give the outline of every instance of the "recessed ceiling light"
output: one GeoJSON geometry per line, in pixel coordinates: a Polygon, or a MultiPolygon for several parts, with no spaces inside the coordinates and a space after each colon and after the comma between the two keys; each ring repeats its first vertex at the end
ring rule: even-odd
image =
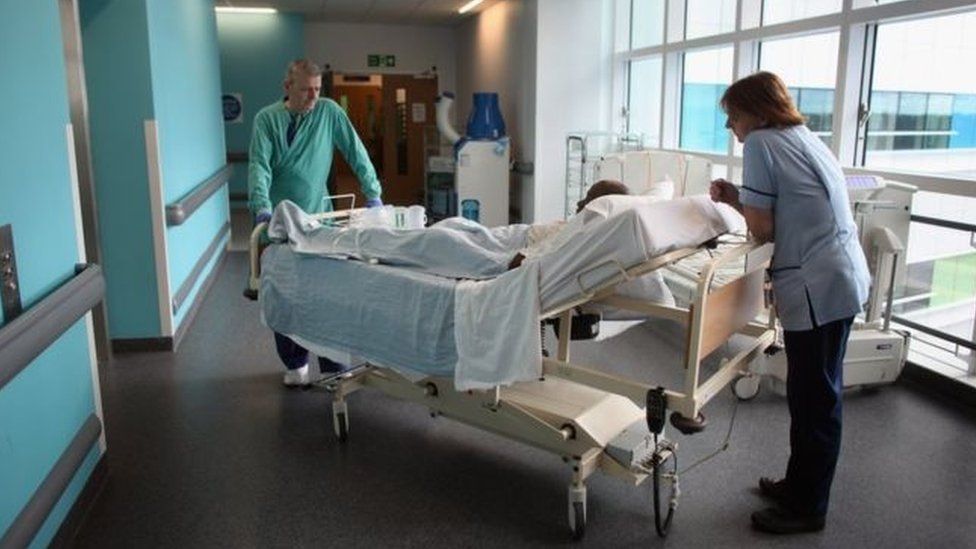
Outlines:
{"type": "Polygon", "coordinates": [[[277,9],[269,7],[243,7],[221,6],[216,6],[214,11],[221,13],[237,13],[260,14],[270,14],[277,13],[277,9]]]}
{"type": "Polygon", "coordinates": [[[483,2],[483,0],[471,0],[460,8],[458,10],[458,14],[463,14],[469,11],[483,2]]]}

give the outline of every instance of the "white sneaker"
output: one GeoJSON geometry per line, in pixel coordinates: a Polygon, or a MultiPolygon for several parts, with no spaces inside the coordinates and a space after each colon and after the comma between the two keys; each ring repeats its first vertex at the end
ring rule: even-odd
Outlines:
{"type": "Polygon", "coordinates": [[[286,371],[284,375],[283,382],[285,386],[293,387],[298,386],[304,386],[309,384],[309,377],[308,366],[307,364],[302,367],[286,371]]]}

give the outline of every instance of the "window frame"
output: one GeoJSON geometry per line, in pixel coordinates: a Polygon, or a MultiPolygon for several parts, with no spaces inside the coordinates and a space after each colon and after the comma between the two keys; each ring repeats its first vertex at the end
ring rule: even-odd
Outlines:
{"type": "Polygon", "coordinates": [[[876,33],[880,24],[976,11],[976,4],[971,0],[907,0],[885,4],[874,4],[873,0],[844,0],[839,12],[761,26],[763,0],[737,0],[735,26],[731,32],[689,39],[684,39],[687,4],[686,0],[666,0],[664,6],[664,44],[616,52],[613,57],[615,112],[622,116],[619,128],[627,128],[629,100],[629,61],[660,54],[663,61],[661,85],[660,149],[691,153],[711,159],[714,163],[726,165],[731,173],[741,168],[741,150],[732,138],[725,154],[680,149],[681,86],[684,54],[689,51],[733,46],[733,81],[758,70],[759,44],[764,41],[840,30],[832,122],[832,149],[847,174],[871,174],[917,186],[921,190],[976,198],[976,180],[932,174],[865,168],[864,163],[866,152],[866,115],[870,93],[876,33]]]}

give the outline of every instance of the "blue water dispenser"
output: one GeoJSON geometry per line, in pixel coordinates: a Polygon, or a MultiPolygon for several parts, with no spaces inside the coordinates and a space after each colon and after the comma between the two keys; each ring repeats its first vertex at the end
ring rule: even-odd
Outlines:
{"type": "Polygon", "coordinates": [[[474,199],[466,199],[461,202],[462,217],[475,222],[480,222],[480,204],[478,200],[474,199]]]}

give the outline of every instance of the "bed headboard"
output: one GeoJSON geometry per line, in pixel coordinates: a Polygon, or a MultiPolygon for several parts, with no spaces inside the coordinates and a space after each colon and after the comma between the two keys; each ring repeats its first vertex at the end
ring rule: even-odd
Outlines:
{"type": "Polygon", "coordinates": [[[597,160],[594,166],[594,182],[603,179],[612,179],[622,181],[633,194],[647,194],[655,190],[655,184],[669,179],[674,185],[674,197],[705,193],[711,180],[712,164],[708,159],[687,154],[656,150],[642,150],[604,155],[597,160]]]}

